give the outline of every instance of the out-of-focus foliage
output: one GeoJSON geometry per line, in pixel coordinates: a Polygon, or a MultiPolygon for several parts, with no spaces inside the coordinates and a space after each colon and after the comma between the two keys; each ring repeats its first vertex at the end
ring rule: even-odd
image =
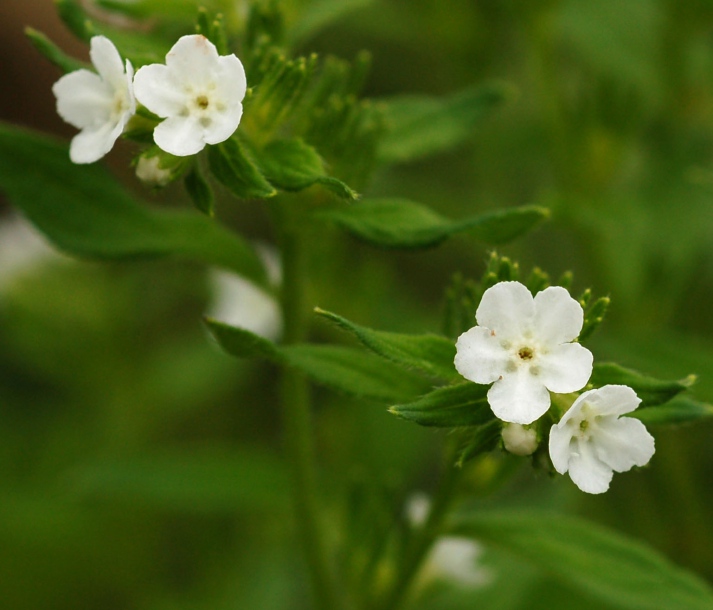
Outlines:
{"type": "MultiPolygon", "coordinates": [[[[367,196],[403,197],[428,204],[443,218],[473,218],[510,206],[548,206],[552,216],[535,233],[501,249],[528,269],[537,264],[556,275],[575,271],[574,293],[588,285],[612,298],[606,324],[588,343],[599,362],[611,359],[666,380],[697,373],[693,394],[704,403],[713,403],[713,213],[713,6],[703,0],[549,0],[350,0],[287,0],[285,23],[272,23],[299,52],[354,58],[365,47],[373,55],[365,93],[386,105],[385,121],[419,116],[400,125],[410,136],[378,151],[394,163],[357,187],[367,196]],[[428,119],[437,98],[456,107],[466,95],[482,96],[481,120],[459,140],[454,134],[473,124],[471,115],[428,119]],[[491,111],[479,82],[506,82],[507,104],[491,111]],[[437,154],[420,156],[427,143],[437,154]]],[[[284,610],[308,608],[304,569],[296,555],[283,462],[274,457],[279,447],[273,363],[233,361],[216,350],[200,320],[211,298],[202,265],[174,261],[98,264],[48,259],[0,284],[0,599],[12,610],[226,610],[238,607],[284,610]]],[[[523,506],[576,510],[651,544],[676,562],[713,580],[713,455],[710,422],[668,430],[650,421],[658,452],[646,470],[616,478],[608,495],[586,498],[564,480],[551,481],[528,470],[484,502],[494,507],[523,506]]],[[[389,415],[383,406],[317,387],[320,475],[330,501],[329,514],[350,542],[350,590],[379,567],[364,562],[394,521],[399,522],[411,490],[432,488],[442,436],[389,415]]],[[[378,251],[321,222],[313,256],[310,302],[371,327],[418,335],[442,329],[443,295],[454,271],[479,278],[488,260],[484,247],[464,234],[437,249],[402,253],[378,251]]],[[[445,590],[440,579],[422,582],[422,608],[617,608],[615,595],[606,604],[492,548],[481,560],[485,576],[478,588],[445,590]]],[[[159,60],[196,10],[193,0],[101,0],[95,4],[113,11],[118,47],[148,61],[159,60]],[[124,18],[154,16],[140,33],[122,28],[124,18]]],[[[216,198],[215,212],[249,237],[270,240],[265,206],[216,198]]],[[[226,22],[245,32],[247,1],[203,3],[226,14],[226,22]]],[[[189,205],[176,184],[154,198],[157,206],[189,205]]],[[[509,459],[489,458],[476,465],[480,474],[511,467],[509,459]]],[[[316,321],[313,338],[331,340],[344,334],[316,321]]],[[[375,389],[399,394],[413,379],[388,385],[388,378],[375,389]]],[[[344,146],[348,139],[330,143],[326,127],[317,145],[344,146]]],[[[326,167],[341,177],[361,167],[326,167]]],[[[310,353],[289,356],[309,363],[310,353]]],[[[473,478],[473,489],[488,488],[473,478]]]]}

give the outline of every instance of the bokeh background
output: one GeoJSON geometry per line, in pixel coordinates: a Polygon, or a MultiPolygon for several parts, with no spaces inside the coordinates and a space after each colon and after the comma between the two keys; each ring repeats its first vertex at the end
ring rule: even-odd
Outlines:
{"type": "MultiPolygon", "coordinates": [[[[52,252],[18,225],[8,203],[0,200],[0,600],[12,610],[294,609],[307,607],[303,569],[296,552],[280,443],[274,368],[229,359],[210,342],[199,319],[219,298],[210,274],[202,266],[172,261],[108,264],[77,262],[52,252]]],[[[697,373],[696,397],[713,401],[713,1],[707,0],[353,0],[353,9],[298,49],[350,58],[363,48],[373,52],[373,66],[364,94],[376,98],[405,93],[446,95],[478,82],[511,83],[519,95],[486,118],[458,149],[378,172],[366,192],[411,197],[453,218],[524,203],[551,208],[553,218],[530,235],[500,250],[527,271],[538,265],[555,276],[572,269],[575,293],[589,286],[613,299],[607,321],[590,343],[596,356],[672,380],[697,373]]],[[[615,477],[610,492],[597,498],[580,493],[564,477],[553,480],[528,468],[487,502],[566,508],[645,541],[682,565],[713,581],[713,424],[653,430],[658,451],[647,469],[615,477]]],[[[334,234],[323,235],[325,251],[316,253],[310,283],[313,303],[374,327],[411,333],[440,329],[444,291],[454,271],[475,278],[482,272],[488,252],[465,236],[436,249],[412,253],[381,252],[334,234]]],[[[348,513],[342,496],[357,504],[376,489],[397,500],[431,488],[443,436],[388,416],[383,405],[360,403],[317,389],[317,430],[323,482],[336,532],[348,513]]],[[[60,75],[26,41],[22,28],[31,25],[80,58],[88,51],[62,27],[51,0],[6,0],[0,4],[0,118],[69,138],[73,131],[56,117],[50,86],[60,75]]],[[[549,600],[553,586],[530,569],[490,556],[490,589],[509,579],[510,599],[493,596],[486,608],[587,608],[587,600],[572,592],[549,600]]],[[[253,239],[272,242],[266,211],[253,202],[221,202],[218,214],[253,239]]],[[[128,168],[132,147],[122,143],[107,162],[129,188],[157,205],[187,205],[177,187],[157,194],[142,189],[128,168]]],[[[481,593],[471,592],[433,602],[433,608],[470,607],[481,593]]],[[[314,337],[334,339],[332,331],[315,321],[314,337]]]]}

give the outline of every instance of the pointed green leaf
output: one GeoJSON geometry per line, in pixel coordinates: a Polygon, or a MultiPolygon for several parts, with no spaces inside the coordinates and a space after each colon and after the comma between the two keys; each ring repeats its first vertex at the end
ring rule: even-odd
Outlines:
{"type": "Polygon", "coordinates": [[[448,381],[458,380],[462,382],[462,378],[456,371],[453,363],[455,356],[455,345],[453,341],[445,337],[433,334],[411,335],[378,331],[357,325],[333,313],[316,308],[316,313],[330,320],[342,328],[353,334],[368,348],[380,356],[396,363],[405,368],[420,371],[431,377],[448,381]]]}
{"type": "Polygon", "coordinates": [[[272,141],[260,151],[259,156],[260,165],[267,179],[274,185],[284,190],[291,191],[298,191],[306,188],[316,183],[320,183],[342,197],[349,199],[356,199],[357,195],[346,185],[337,179],[326,176],[323,161],[315,149],[299,138],[292,138],[272,141]]]}
{"type": "Polygon", "coordinates": [[[494,418],[486,398],[489,386],[469,382],[456,385],[439,388],[411,403],[392,406],[389,411],[398,416],[424,426],[445,427],[452,427],[475,426],[485,423],[494,418]]]}
{"type": "Polygon", "coordinates": [[[515,91],[511,86],[500,84],[491,84],[471,87],[448,97],[439,98],[426,96],[406,96],[385,100],[387,123],[391,128],[382,141],[379,151],[379,155],[382,161],[388,163],[408,161],[455,147],[471,137],[476,125],[492,111],[514,97],[515,91]]]}
{"type": "Polygon", "coordinates": [[[42,33],[30,27],[26,27],[24,32],[32,44],[43,56],[66,73],[82,69],[94,70],[91,65],[73,58],[67,55],[46,36],[42,33]]]}
{"type": "Polygon", "coordinates": [[[260,449],[242,446],[238,448],[216,445],[201,446],[190,445],[148,454],[102,460],[79,467],[69,473],[66,482],[73,493],[85,497],[108,499],[113,503],[142,504],[162,509],[196,512],[232,512],[239,510],[282,510],[287,502],[288,478],[283,464],[277,457],[260,449]]]}
{"type": "Polygon", "coordinates": [[[231,138],[221,143],[208,148],[208,157],[210,168],[217,180],[225,186],[236,196],[240,198],[268,198],[276,195],[277,191],[267,180],[253,160],[248,157],[243,147],[236,138],[231,138]]]}
{"type": "Polygon", "coordinates": [[[448,533],[471,537],[481,543],[491,544],[526,560],[564,583],[587,592],[597,599],[623,609],[640,610],[660,610],[664,608],[684,608],[688,610],[707,610],[713,607],[713,591],[701,578],[671,563],[656,551],[638,542],[589,521],[561,514],[534,511],[500,510],[480,511],[456,517],[448,529],[448,533]]]}
{"type": "Polygon", "coordinates": [[[194,164],[191,170],[186,176],[184,182],[187,191],[197,209],[211,218],[214,214],[214,197],[210,186],[203,176],[197,164],[194,164]]]}
{"type": "Polygon", "coordinates": [[[678,396],[663,405],[641,408],[627,415],[638,419],[647,425],[671,425],[691,423],[703,419],[713,417],[713,405],[700,402],[686,396],[678,396]]]}
{"type": "Polygon", "coordinates": [[[483,243],[494,245],[509,241],[531,229],[550,214],[547,209],[534,206],[527,206],[488,213],[467,219],[456,221],[448,220],[426,206],[402,199],[368,199],[351,206],[323,211],[318,215],[335,222],[354,236],[377,246],[393,248],[422,248],[435,246],[457,233],[467,232],[483,243]]]}
{"type": "Polygon", "coordinates": [[[227,231],[203,216],[193,213],[154,209],[141,205],[100,165],[74,165],[69,159],[66,145],[45,136],[0,123],[0,189],[58,248],[82,257],[105,259],[120,259],[174,255],[228,268],[260,285],[268,285],[263,264],[252,248],[238,236],[227,231]]]}
{"type": "Polygon", "coordinates": [[[614,363],[595,363],[590,383],[596,387],[600,387],[609,384],[627,385],[633,389],[642,401],[641,407],[646,407],[659,405],[668,401],[687,389],[695,382],[695,375],[682,380],[664,381],[643,375],[614,363]]]}
{"type": "Polygon", "coordinates": [[[468,435],[459,450],[456,465],[461,467],[470,460],[484,453],[494,450],[498,445],[501,438],[502,428],[502,422],[494,417],[489,421],[470,430],[468,435]]]}
{"type": "MultiPolygon", "coordinates": [[[[196,10],[199,3],[195,0],[172,0],[168,2],[164,0],[95,0],[97,5],[108,10],[122,13],[134,18],[144,19],[149,18],[157,18],[191,22],[196,16],[196,10]]],[[[200,5],[212,9],[217,9],[219,3],[214,0],[201,0],[200,5]]]]}
{"type": "Polygon", "coordinates": [[[341,346],[304,344],[279,346],[246,330],[234,327],[210,319],[205,322],[221,346],[232,355],[243,358],[255,357],[265,359],[279,365],[287,365],[296,368],[318,383],[353,396],[368,398],[384,402],[393,402],[410,398],[424,391],[427,384],[417,376],[362,350],[341,346]]]}

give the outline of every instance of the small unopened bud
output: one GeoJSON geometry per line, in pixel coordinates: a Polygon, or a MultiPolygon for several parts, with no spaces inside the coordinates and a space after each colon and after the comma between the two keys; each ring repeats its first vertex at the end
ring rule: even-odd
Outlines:
{"type": "Polygon", "coordinates": [[[145,152],[139,156],[136,162],[136,176],[146,185],[152,187],[163,187],[179,177],[187,167],[187,163],[185,159],[166,153],[155,147],[145,152]]]}
{"type": "Polygon", "coordinates": [[[509,452],[519,456],[527,456],[532,454],[537,449],[538,445],[537,433],[534,428],[528,428],[516,423],[511,423],[504,426],[502,432],[502,438],[505,449],[509,452]]]}

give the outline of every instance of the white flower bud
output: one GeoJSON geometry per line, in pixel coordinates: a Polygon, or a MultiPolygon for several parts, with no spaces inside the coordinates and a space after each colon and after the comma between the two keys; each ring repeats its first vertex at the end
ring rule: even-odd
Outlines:
{"type": "Polygon", "coordinates": [[[526,427],[520,424],[509,424],[503,427],[502,433],[502,437],[505,449],[511,453],[520,456],[527,456],[532,454],[537,449],[538,445],[537,434],[535,429],[526,427]]]}
{"type": "Polygon", "coordinates": [[[173,173],[168,169],[161,168],[159,156],[148,157],[143,156],[139,158],[136,167],[136,177],[148,186],[161,187],[165,186],[173,179],[173,173]]]}

